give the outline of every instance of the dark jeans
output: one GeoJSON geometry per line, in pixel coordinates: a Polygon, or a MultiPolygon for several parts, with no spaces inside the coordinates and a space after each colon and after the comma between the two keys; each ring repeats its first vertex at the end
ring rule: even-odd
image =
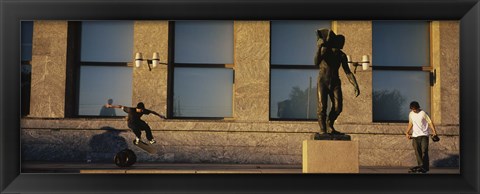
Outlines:
{"type": "Polygon", "coordinates": [[[146,136],[149,141],[153,139],[153,135],[152,134],[151,129],[147,123],[145,121],[141,120],[141,121],[130,123],[128,123],[128,127],[133,131],[137,138],[141,139],[141,130],[144,130],[146,134],[146,136]]]}
{"type": "Polygon", "coordinates": [[[415,153],[418,165],[419,166],[421,166],[424,170],[428,171],[429,169],[429,156],[428,151],[429,141],[429,137],[427,136],[420,136],[418,137],[413,137],[412,143],[415,153]]]}

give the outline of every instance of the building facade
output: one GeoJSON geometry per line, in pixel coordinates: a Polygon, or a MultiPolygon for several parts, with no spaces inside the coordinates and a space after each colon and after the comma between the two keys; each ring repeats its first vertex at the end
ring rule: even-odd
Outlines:
{"type": "Polygon", "coordinates": [[[359,61],[363,55],[369,55],[371,61],[369,70],[357,69],[355,75],[360,88],[360,96],[354,98],[354,90],[341,69],[344,109],[335,123],[336,129],[351,135],[353,141],[359,141],[359,161],[361,166],[414,166],[416,162],[411,142],[404,135],[410,101],[416,100],[430,115],[441,138],[440,142],[430,143],[430,161],[433,166],[459,166],[459,131],[459,21],[383,22],[379,21],[129,21],[125,24],[112,25],[107,21],[100,22],[58,21],[32,21],[31,57],[21,58],[31,72],[29,95],[22,94],[22,145],[22,161],[93,162],[110,162],[115,153],[127,147],[135,151],[140,162],[189,163],[217,163],[302,164],[302,142],[320,130],[316,118],[316,77],[318,70],[313,64],[316,34],[309,28],[329,27],[346,38],[343,51],[355,61],[359,61]],[[150,125],[157,142],[157,155],[140,151],[132,143],[134,136],[128,129],[123,113],[117,111],[112,115],[97,114],[102,104],[113,98],[113,103],[134,106],[139,102],[144,102],[147,108],[167,115],[170,119],[162,120],[150,114],[143,117],[150,125]],[[141,53],[148,59],[155,52],[159,54],[160,62],[168,64],[149,69],[146,61],[139,67],[135,67],[135,53],[141,53]],[[302,39],[304,31],[311,32],[313,39],[302,39]],[[96,96],[106,90],[113,96],[96,96]],[[304,51],[302,42],[313,42],[304,51]],[[112,38],[108,44],[95,44],[112,38]]]}

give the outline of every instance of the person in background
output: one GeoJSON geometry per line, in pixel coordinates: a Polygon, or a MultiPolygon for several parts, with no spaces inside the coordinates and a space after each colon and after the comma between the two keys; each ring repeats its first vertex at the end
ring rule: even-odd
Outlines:
{"type": "Polygon", "coordinates": [[[107,102],[107,104],[103,106],[102,107],[100,111],[99,116],[116,116],[116,113],[114,109],[112,109],[108,108],[108,106],[113,104],[113,99],[108,99],[107,102]]]}
{"type": "Polygon", "coordinates": [[[429,171],[429,155],[428,151],[429,141],[429,136],[430,134],[428,128],[431,127],[433,135],[437,135],[435,127],[427,113],[422,110],[418,102],[412,101],[410,105],[411,112],[409,114],[409,123],[406,130],[405,135],[408,140],[412,139],[412,143],[415,153],[417,161],[418,166],[409,169],[411,173],[425,173],[429,171]]]}

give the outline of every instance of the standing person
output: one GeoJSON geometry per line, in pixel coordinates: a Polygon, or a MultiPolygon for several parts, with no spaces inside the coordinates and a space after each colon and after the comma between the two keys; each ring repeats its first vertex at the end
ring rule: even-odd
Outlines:
{"type": "Polygon", "coordinates": [[[150,144],[152,144],[156,143],[155,139],[153,137],[150,126],[144,121],[140,118],[145,114],[147,115],[151,113],[158,116],[163,119],[166,119],[166,117],[154,111],[146,109],[144,104],[143,102],[139,102],[136,107],[128,107],[120,105],[115,105],[107,104],[106,107],[111,108],[119,108],[123,109],[124,112],[128,113],[128,127],[133,131],[136,136],[135,142],[133,143],[138,144],[141,138],[141,130],[145,130],[146,136],[150,144]]]}
{"type": "Polygon", "coordinates": [[[356,98],[360,93],[360,91],[354,75],[350,70],[348,66],[348,62],[346,54],[341,49],[343,48],[345,41],[345,37],[342,35],[336,35],[331,29],[319,29],[317,32],[317,51],[314,58],[314,64],[319,67],[319,71],[317,85],[318,106],[317,111],[318,120],[321,134],[344,135],[344,134],[334,129],[334,123],[343,109],[343,100],[341,86],[341,82],[339,76],[339,68],[342,67],[349,81],[354,87],[356,98]],[[326,112],[328,96],[332,102],[332,106],[327,120],[326,112]]]}
{"type": "Polygon", "coordinates": [[[416,172],[425,173],[429,171],[429,157],[428,153],[429,139],[430,134],[428,129],[429,127],[432,129],[433,135],[437,135],[434,124],[432,122],[427,113],[420,109],[419,103],[413,100],[410,104],[411,113],[410,111],[409,116],[409,123],[405,133],[407,139],[412,139],[412,143],[415,153],[417,161],[418,166],[411,168],[411,172],[416,172]],[[413,130],[412,134],[409,133],[413,130]]]}

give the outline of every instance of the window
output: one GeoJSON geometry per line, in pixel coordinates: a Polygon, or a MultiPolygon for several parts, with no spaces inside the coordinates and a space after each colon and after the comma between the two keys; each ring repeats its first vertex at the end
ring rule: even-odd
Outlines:
{"type": "Polygon", "coordinates": [[[373,120],[379,122],[408,122],[409,107],[410,101],[418,101],[422,109],[429,113],[430,111],[430,41],[429,22],[425,21],[374,21],[372,38],[373,40],[373,57],[372,61],[373,71],[373,120]]]}
{"type": "Polygon", "coordinates": [[[316,30],[323,28],[331,28],[331,21],[271,21],[271,63],[270,90],[271,94],[270,101],[270,120],[316,120],[317,106],[317,86],[318,68],[314,64],[314,57],[317,49],[316,42],[316,30]]]}
{"type": "Polygon", "coordinates": [[[21,115],[24,116],[28,115],[30,111],[30,100],[31,78],[31,68],[32,53],[33,25],[33,21],[22,21],[21,24],[21,115]]]}
{"type": "Polygon", "coordinates": [[[103,106],[108,103],[131,106],[132,100],[132,68],[127,65],[133,58],[133,21],[85,21],[81,23],[81,31],[80,35],[81,41],[81,47],[79,75],[78,82],[78,116],[124,116],[127,114],[119,109],[108,109],[103,106]]]}
{"type": "Polygon", "coordinates": [[[169,71],[173,77],[173,94],[170,98],[172,110],[170,110],[174,118],[225,118],[232,117],[234,69],[233,60],[233,21],[176,21],[171,23],[173,30],[174,42],[172,51],[173,55],[173,71],[169,71]]]}

